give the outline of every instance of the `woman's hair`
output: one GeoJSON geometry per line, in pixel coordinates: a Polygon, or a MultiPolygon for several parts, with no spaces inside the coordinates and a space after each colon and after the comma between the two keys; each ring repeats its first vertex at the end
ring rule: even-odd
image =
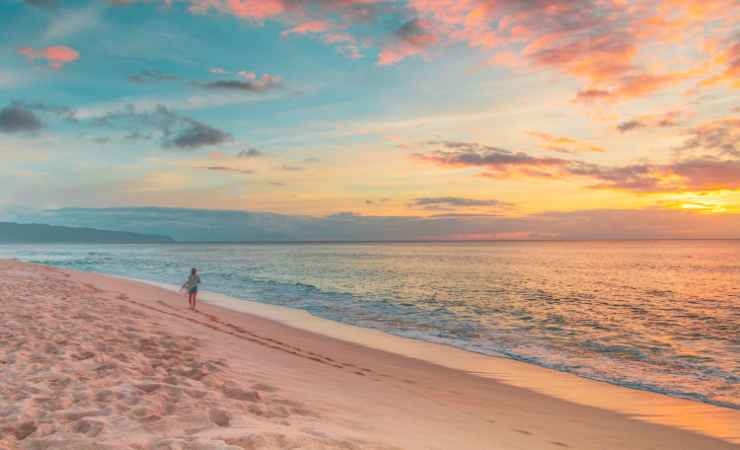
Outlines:
{"type": "Polygon", "coordinates": [[[191,270],[191,274],[193,275],[196,274],[197,270],[196,268],[192,268],[191,270]]]}

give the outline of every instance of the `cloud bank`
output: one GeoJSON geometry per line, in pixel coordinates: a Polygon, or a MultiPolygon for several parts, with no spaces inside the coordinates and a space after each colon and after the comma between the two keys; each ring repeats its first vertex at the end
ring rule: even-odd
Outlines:
{"type": "Polygon", "coordinates": [[[41,130],[44,126],[43,121],[30,110],[19,104],[11,104],[0,110],[0,132],[5,133],[28,132],[35,132],[41,130]]]}
{"type": "Polygon", "coordinates": [[[634,210],[594,210],[567,212],[551,212],[513,218],[487,215],[467,215],[445,214],[429,217],[367,216],[345,213],[319,217],[236,211],[152,208],[126,208],[92,209],[68,208],[27,213],[5,215],[4,219],[28,223],[34,222],[73,226],[81,226],[144,233],[168,235],[182,241],[355,241],[486,239],[611,239],[700,238],[740,238],[740,214],[698,214],[681,211],[656,209],[634,210]]]}

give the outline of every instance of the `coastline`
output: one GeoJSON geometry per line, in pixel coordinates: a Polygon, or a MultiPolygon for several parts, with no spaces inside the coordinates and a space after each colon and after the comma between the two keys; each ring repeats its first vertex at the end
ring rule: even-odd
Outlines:
{"type": "MultiPolygon", "coordinates": [[[[438,344],[425,343],[321,319],[301,311],[205,293],[200,314],[189,312],[182,297],[161,287],[104,275],[3,260],[0,265],[27,301],[28,283],[65,284],[65,302],[73,307],[84,297],[88,308],[118,308],[116,317],[100,318],[99,327],[118,326],[121,318],[139,333],[159,332],[193,337],[199,342],[176,351],[192,353],[190,360],[207,357],[224,363],[226,368],[204,375],[203,387],[208,399],[216,388],[250,379],[251,385],[269,386],[286,397],[280,399],[267,388],[260,397],[261,415],[226,400],[222,407],[233,423],[228,428],[216,424],[190,435],[185,432],[194,429],[162,415],[133,434],[138,446],[160,435],[239,442],[239,438],[261,440],[264,444],[234,448],[280,448],[279,439],[307,443],[306,448],[602,448],[613,449],[670,448],[737,448],[740,417],[738,411],[615,386],[512,360],[481,355],[438,344]],[[277,418],[266,413],[286,401],[316,407],[293,409],[309,413],[277,418]],[[167,427],[156,427],[167,419],[167,427]]],[[[115,420],[106,419],[105,432],[97,437],[119,438],[115,420]]],[[[121,341],[119,350],[134,359],[141,349],[121,341]]],[[[37,429],[18,443],[43,438],[37,429]]],[[[39,300],[53,301],[54,289],[40,294],[39,300]]],[[[11,297],[8,301],[22,309],[24,303],[11,297]]],[[[45,317],[50,323],[60,319],[51,312],[45,317]]],[[[14,318],[21,325],[32,318],[14,318]]],[[[195,420],[190,410],[185,421],[195,420]]],[[[85,330],[84,324],[69,323],[85,330]]],[[[15,370],[5,364],[2,371],[15,370]]],[[[33,411],[20,408],[27,416],[33,411]]],[[[214,403],[221,397],[213,393],[214,403]]]]}
{"type": "MultiPolygon", "coordinates": [[[[569,373],[501,356],[495,356],[472,352],[449,345],[407,338],[376,330],[330,320],[313,315],[306,311],[277,305],[266,304],[208,291],[200,291],[199,300],[215,307],[263,318],[294,328],[334,339],[464,372],[470,375],[492,379],[505,384],[534,391],[542,394],[582,405],[604,409],[626,415],[634,419],[700,433],[740,445],[740,411],[687,399],[678,398],[658,393],[585,378],[569,373]],[[710,422],[705,421],[707,417],[713,418],[710,422]]],[[[177,286],[126,277],[115,277],[142,283],[177,292],[177,286]]]]}

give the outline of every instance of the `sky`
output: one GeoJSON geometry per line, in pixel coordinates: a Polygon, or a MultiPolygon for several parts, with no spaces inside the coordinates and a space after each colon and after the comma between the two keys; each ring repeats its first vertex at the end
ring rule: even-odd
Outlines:
{"type": "Polygon", "coordinates": [[[740,238],[740,4],[733,0],[5,0],[0,7],[0,164],[0,219],[156,232],[197,240],[437,239],[740,238]]]}

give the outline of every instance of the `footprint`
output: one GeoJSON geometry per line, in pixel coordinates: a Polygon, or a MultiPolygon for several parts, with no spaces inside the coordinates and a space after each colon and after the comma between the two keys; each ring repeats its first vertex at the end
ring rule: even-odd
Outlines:
{"type": "Polygon", "coordinates": [[[225,386],[222,389],[223,394],[227,397],[236,400],[246,401],[253,402],[257,402],[261,400],[261,397],[257,391],[246,391],[236,387],[225,386]]]}
{"type": "Polygon", "coordinates": [[[257,384],[252,385],[252,389],[253,389],[257,391],[272,392],[270,393],[275,392],[279,390],[279,389],[273,386],[266,384],[261,383],[257,383],[257,384]]]}
{"type": "Polygon", "coordinates": [[[102,422],[93,420],[86,419],[82,419],[74,423],[72,428],[75,432],[86,435],[90,437],[95,437],[99,435],[103,429],[104,426],[102,422]]]}
{"type": "Polygon", "coordinates": [[[532,435],[532,433],[526,430],[518,429],[514,429],[512,430],[522,434],[527,435],[532,435]]]}
{"type": "Polygon", "coordinates": [[[216,408],[212,408],[209,412],[209,417],[211,421],[215,424],[220,427],[228,427],[231,419],[227,412],[221,409],[216,408]]]}
{"type": "Polygon", "coordinates": [[[564,447],[568,448],[569,446],[568,445],[561,442],[554,441],[550,441],[550,443],[557,446],[564,447]]]}

